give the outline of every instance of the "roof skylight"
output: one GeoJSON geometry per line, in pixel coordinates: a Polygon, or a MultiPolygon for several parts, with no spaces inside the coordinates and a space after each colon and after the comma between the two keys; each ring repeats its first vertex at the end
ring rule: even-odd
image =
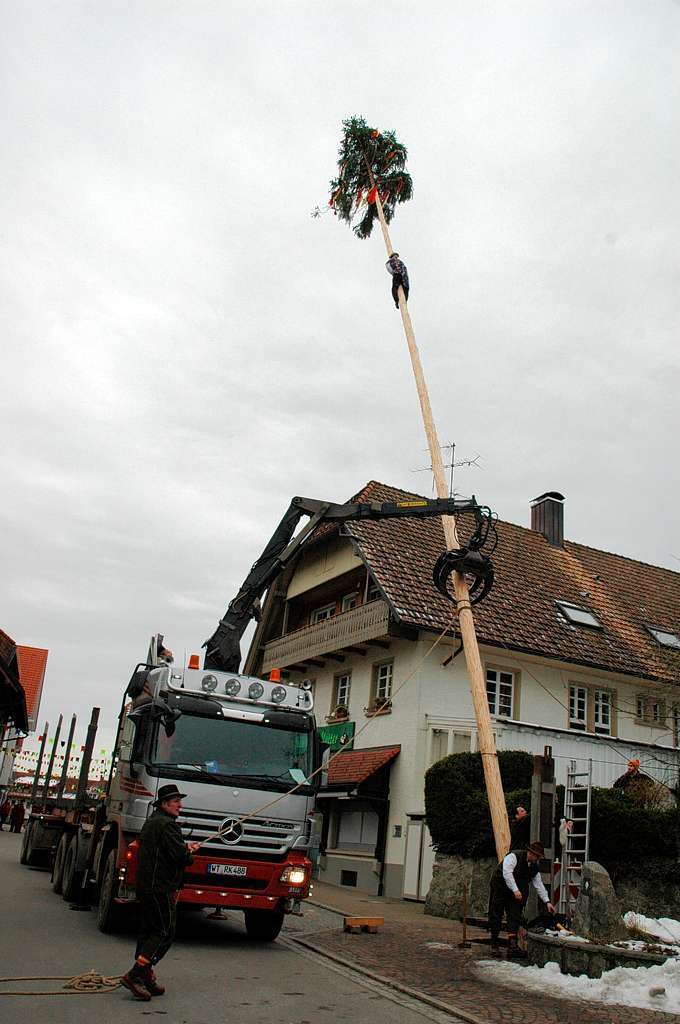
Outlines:
{"type": "Polygon", "coordinates": [[[670,631],[658,628],[650,627],[648,625],[647,629],[660,645],[677,649],[680,649],[680,637],[676,634],[670,631]]]}
{"type": "Polygon", "coordinates": [[[602,624],[596,616],[589,610],[580,606],[561,601],[555,601],[558,607],[565,617],[567,621],[575,625],[587,626],[592,628],[603,629],[602,624]]]}

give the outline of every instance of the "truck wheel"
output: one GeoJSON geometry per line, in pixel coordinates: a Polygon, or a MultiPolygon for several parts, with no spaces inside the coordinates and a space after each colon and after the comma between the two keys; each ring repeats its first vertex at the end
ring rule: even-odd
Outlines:
{"type": "Polygon", "coordinates": [[[53,892],[58,895],[62,894],[63,886],[64,869],[66,856],[71,837],[65,832],[61,837],[57,847],[53,869],[51,883],[53,892]]]}
{"type": "Polygon", "coordinates": [[[284,919],[284,913],[258,910],[249,910],[244,912],[246,929],[249,939],[259,942],[271,942],[277,938],[281,930],[284,919]]]}
{"type": "Polygon", "coordinates": [[[68,902],[73,901],[80,889],[81,877],[80,873],[76,870],[77,854],[77,841],[74,837],[68,847],[65,856],[62,880],[62,895],[64,900],[68,902]]]}
{"type": "Polygon", "coordinates": [[[28,865],[28,851],[31,833],[32,831],[32,825],[30,822],[26,827],[23,834],[22,842],[19,860],[21,865],[28,865]]]}
{"type": "Polygon", "coordinates": [[[119,929],[122,915],[120,906],[114,902],[118,891],[117,852],[113,848],[108,854],[105,864],[100,889],[97,916],[97,924],[100,931],[104,933],[111,933],[119,929]]]}

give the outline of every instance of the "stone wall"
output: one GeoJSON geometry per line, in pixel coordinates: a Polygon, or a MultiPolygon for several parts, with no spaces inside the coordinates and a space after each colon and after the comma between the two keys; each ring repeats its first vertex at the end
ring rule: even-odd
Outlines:
{"type": "MultiPolygon", "coordinates": [[[[462,915],[463,887],[468,885],[468,917],[486,917],[488,909],[489,881],[497,862],[492,858],[477,860],[437,854],[433,878],[425,904],[425,914],[456,919],[462,915]]],[[[634,872],[623,876],[619,873],[615,874],[614,889],[624,912],[630,910],[652,917],[669,917],[680,920],[680,864],[660,859],[641,862],[634,866],[634,872]]]]}
{"type": "Polygon", "coordinates": [[[490,878],[497,865],[495,858],[472,860],[458,856],[438,855],[434,865],[432,881],[425,904],[425,913],[430,915],[458,919],[462,913],[464,887],[468,889],[468,917],[486,917],[488,911],[490,878]]]}

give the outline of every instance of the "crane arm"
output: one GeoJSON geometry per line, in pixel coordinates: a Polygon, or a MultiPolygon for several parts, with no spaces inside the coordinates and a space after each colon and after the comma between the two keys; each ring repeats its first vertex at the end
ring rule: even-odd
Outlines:
{"type": "Polygon", "coordinates": [[[297,496],[292,501],[264,550],[254,564],[213,634],[203,645],[206,649],[204,664],[206,669],[238,672],[241,660],[240,641],[250,621],[259,617],[260,599],[271,584],[286,567],[318,526],[325,522],[347,522],[360,519],[415,518],[456,515],[462,512],[473,512],[479,529],[485,520],[484,510],[474,499],[443,498],[431,499],[417,498],[394,502],[366,502],[339,504],[297,496]],[[307,514],[309,520],[298,534],[293,536],[300,519],[307,514]]]}

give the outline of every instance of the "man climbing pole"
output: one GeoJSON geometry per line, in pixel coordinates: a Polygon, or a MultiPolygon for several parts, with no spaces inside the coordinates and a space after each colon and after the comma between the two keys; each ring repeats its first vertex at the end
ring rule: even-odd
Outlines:
{"type": "Polygon", "coordinates": [[[408,301],[409,293],[409,280],[407,268],[400,258],[398,253],[393,252],[386,263],[386,269],[392,276],[392,296],[396,308],[399,309],[398,290],[400,284],[403,288],[406,301],[408,301]]]}

